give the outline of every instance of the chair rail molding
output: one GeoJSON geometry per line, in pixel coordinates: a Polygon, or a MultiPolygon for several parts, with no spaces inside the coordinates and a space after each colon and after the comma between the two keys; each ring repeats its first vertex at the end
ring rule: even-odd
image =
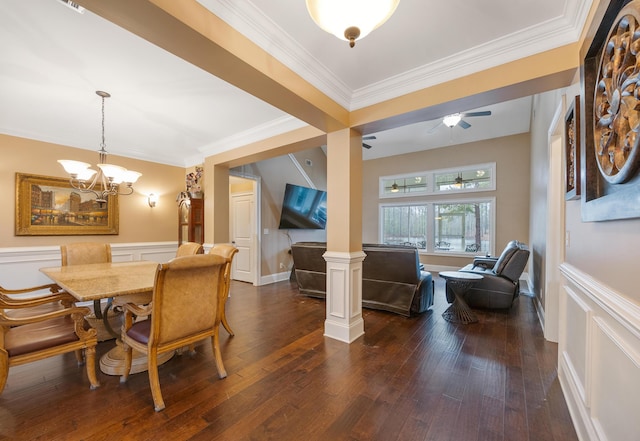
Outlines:
{"type": "MultiPolygon", "coordinates": [[[[52,282],[38,270],[43,267],[61,266],[60,246],[35,246],[33,247],[14,247],[0,248],[0,285],[9,288],[18,288],[26,286],[35,286],[52,282]]],[[[112,258],[114,262],[146,260],[165,262],[174,257],[177,249],[177,242],[146,242],[142,243],[112,243],[112,258]]]]}
{"type": "Polygon", "coordinates": [[[640,431],[640,421],[637,417],[637,410],[640,406],[640,395],[628,392],[640,390],[640,305],[621,293],[614,290],[570,264],[562,263],[559,268],[563,278],[559,302],[558,377],[579,438],[593,440],[635,439],[640,431]]]}

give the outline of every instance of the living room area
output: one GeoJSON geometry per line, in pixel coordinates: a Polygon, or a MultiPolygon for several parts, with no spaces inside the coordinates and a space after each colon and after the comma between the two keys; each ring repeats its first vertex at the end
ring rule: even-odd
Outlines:
{"type": "MultiPolygon", "coordinates": [[[[251,195],[253,221],[248,230],[256,254],[245,262],[254,270],[248,284],[235,280],[229,301],[229,319],[245,331],[223,341],[229,376],[224,382],[210,375],[211,354],[200,351],[193,371],[189,360],[174,359],[161,378],[177,394],[171,423],[192,422],[191,435],[243,433],[259,438],[287,432],[288,418],[295,412],[290,434],[349,434],[356,439],[430,433],[445,439],[451,434],[468,435],[453,414],[483,427],[476,437],[489,437],[495,430],[514,439],[529,430],[531,439],[564,438],[567,426],[553,430],[554,416],[569,417],[578,439],[632,439],[640,430],[636,414],[640,398],[628,391],[640,389],[640,298],[632,273],[639,245],[638,173],[627,182],[601,185],[591,127],[593,90],[585,82],[593,38],[600,36],[627,1],[547,1],[548,6],[575,14],[569,35],[547,51],[517,52],[497,65],[468,73],[460,63],[465,59],[488,60],[485,53],[448,60],[455,69],[411,91],[401,88],[415,84],[399,76],[395,87],[358,90],[354,107],[317,87],[204,6],[235,6],[246,2],[142,0],[132,7],[125,2],[82,1],[89,9],[83,16],[58,3],[39,0],[38,9],[14,0],[6,4],[4,18],[25,34],[5,28],[6,103],[0,139],[0,204],[7,209],[0,213],[0,285],[20,287],[44,283],[40,268],[59,264],[59,245],[91,239],[112,244],[116,261],[165,259],[176,251],[176,196],[185,191],[185,179],[196,167],[204,169],[205,247],[233,241],[232,197],[251,195]],[[94,91],[126,70],[117,61],[149,70],[137,84],[115,90],[107,108],[107,133],[114,163],[143,173],[131,195],[119,197],[119,233],[109,235],[83,236],[18,235],[18,173],[66,179],[57,161],[64,157],[95,164],[99,122],[94,91]],[[293,267],[292,244],[323,241],[328,247],[326,274],[350,274],[351,264],[366,257],[363,244],[406,243],[416,247],[419,265],[433,276],[433,304],[414,316],[358,308],[357,278],[330,279],[329,290],[344,308],[304,295],[289,280],[293,267]],[[512,239],[526,244],[531,254],[520,279],[528,289],[512,307],[501,312],[478,309],[479,323],[455,326],[441,317],[448,304],[442,273],[463,268],[479,255],[497,256],[512,239]],[[508,121],[492,117],[469,119],[472,128],[443,127],[441,117],[452,112],[481,111],[512,97],[528,98],[530,117],[526,131],[469,142],[462,137],[488,121],[508,121]],[[81,23],[96,19],[86,33],[110,47],[111,29],[146,35],[144,57],[123,50],[94,64],[72,54],[86,39],[73,37],[47,51],[72,28],[58,17],[68,12],[81,23]],[[327,230],[280,229],[279,222],[287,183],[327,191],[327,230]],[[417,152],[383,139],[391,126],[408,126],[418,118],[444,130],[446,142],[434,149],[427,140],[417,152]],[[170,76],[161,61],[171,54],[189,59],[198,77],[170,76]],[[582,133],[573,157],[567,153],[569,116],[578,114],[582,133]],[[394,231],[394,221],[424,219],[417,230],[394,231]],[[358,316],[357,331],[336,342],[350,325],[347,310],[358,316]],[[81,65],[53,86],[46,83],[64,68],[81,65]],[[567,194],[568,174],[582,184],[582,193],[567,194]],[[328,414],[316,420],[314,401],[320,396],[328,414]],[[469,189],[485,172],[494,186],[469,189]],[[157,93],[162,83],[181,86],[176,94],[157,93]],[[185,388],[178,375],[185,369],[197,379],[185,388]],[[242,96],[220,93],[228,87],[242,86],[242,96]],[[257,124],[263,137],[250,137],[248,123],[257,124]],[[23,73],[21,66],[33,58],[41,64],[23,73]],[[39,31],[52,22],[56,28],[48,37],[39,31]],[[88,82],[85,68],[101,74],[88,82]],[[390,414],[387,429],[377,416],[390,414]],[[143,145],[152,147],[150,157],[140,153],[143,145]],[[595,187],[617,190],[595,195],[595,187]],[[383,150],[394,154],[366,157],[383,150]],[[263,117],[252,120],[248,108],[263,117]],[[27,45],[35,35],[42,41],[27,45]]],[[[48,422],[62,435],[78,401],[102,429],[124,434],[131,413],[149,402],[143,378],[121,388],[108,380],[104,389],[90,392],[76,370],[73,358],[62,358],[40,369],[23,369],[0,397],[2,427],[27,427],[37,414],[46,421],[29,433],[37,437],[48,422]],[[124,398],[132,406],[108,421],[113,401],[124,398]],[[52,396],[58,406],[49,405],[39,398],[52,396]],[[72,409],[58,420],[57,409],[72,409]]],[[[402,52],[419,54],[400,31],[386,35],[384,27],[352,48],[340,40],[316,48],[318,56],[339,53],[351,60],[395,35],[402,52]]],[[[313,25],[302,3],[290,5],[309,22],[299,37],[321,42],[325,32],[313,25]]],[[[378,56],[368,69],[347,69],[359,79],[386,69],[378,56]]],[[[158,419],[142,411],[135,426],[153,431],[158,419]]],[[[291,19],[279,6],[259,0],[267,12],[291,19]]],[[[74,435],[81,437],[94,429],[83,419],[74,435]]],[[[517,42],[548,43],[517,31],[517,42]]]]}

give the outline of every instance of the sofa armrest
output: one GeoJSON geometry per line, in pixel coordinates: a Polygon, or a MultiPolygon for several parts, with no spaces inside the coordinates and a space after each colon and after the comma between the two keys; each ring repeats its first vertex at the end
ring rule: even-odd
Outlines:
{"type": "Polygon", "coordinates": [[[473,267],[481,267],[487,269],[493,269],[498,259],[497,257],[475,257],[473,261],[473,267]]]}
{"type": "Polygon", "coordinates": [[[413,314],[418,314],[423,312],[430,308],[433,304],[434,298],[434,282],[431,273],[426,271],[420,271],[420,275],[419,279],[412,302],[410,313],[413,314]]]}

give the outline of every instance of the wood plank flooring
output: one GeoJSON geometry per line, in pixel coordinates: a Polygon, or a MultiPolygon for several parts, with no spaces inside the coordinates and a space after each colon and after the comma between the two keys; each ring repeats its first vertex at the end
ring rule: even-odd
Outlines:
{"type": "MultiPolygon", "coordinates": [[[[102,386],[92,392],[85,374],[71,353],[11,369],[5,390],[0,397],[0,439],[23,440],[332,440],[362,441],[367,440],[509,440],[577,440],[557,377],[557,345],[544,340],[531,298],[522,295],[510,312],[479,311],[479,324],[452,325],[440,316],[446,307],[443,280],[436,278],[436,303],[431,311],[413,318],[364,309],[365,335],[350,345],[323,337],[325,302],[300,295],[295,284],[288,281],[260,287],[233,281],[226,314],[236,335],[232,338],[221,328],[221,347],[228,378],[218,379],[209,343],[198,345],[196,356],[177,355],[160,368],[160,383],[167,409],[154,413],[147,373],[133,374],[126,384],[119,384],[119,378],[98,373],[102,386]]],[[[99,355],[110,350],[114,341],[99,343],[99,355]]]]}

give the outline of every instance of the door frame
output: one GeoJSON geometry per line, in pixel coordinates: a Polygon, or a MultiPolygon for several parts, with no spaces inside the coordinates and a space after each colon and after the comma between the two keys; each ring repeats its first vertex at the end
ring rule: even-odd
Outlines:
{"type": "MultiPolygon", "coordinates": [[[[252,238],[252,247],[254,248],[253,259],[250,263],[255,270],[253,273],[253,286],[258,286],[261,279],[261,237],[259,233],[261,230],[261,218],[259,214],[261,211],[261,181],[260,177],[252,176],[247,176],[229,172],[230,178],[237,178],[247,180],[252,182],[253,210],[251,214],[254,220],[253,225],[252,238]]],[[[232,240],[232,225],[231,221],[232,211],[231,207],[232,203],[231,182],[229,184],[229,222],[229,236],[232,240]]],[[[237,193],[240,194],[248,194],[246,193],[237,193]]]]}
{"type": "Polygon", "coordinates": [[[563,94],[548,130],[548,157],[549,161],[547,195],[547,220],[545,267],[545,287],[544,285],[545,301],[543,306],[544,316],[542,321],[545,339],[554,342],[558,342],[559,326],[559,302],[561,286],[561,276],[559,268],[564,261],[565,255],[565,240],[566,235],[565,216],[564,169],[564,117],[567,107],[566,103],[567,97],[563,94]]]}

